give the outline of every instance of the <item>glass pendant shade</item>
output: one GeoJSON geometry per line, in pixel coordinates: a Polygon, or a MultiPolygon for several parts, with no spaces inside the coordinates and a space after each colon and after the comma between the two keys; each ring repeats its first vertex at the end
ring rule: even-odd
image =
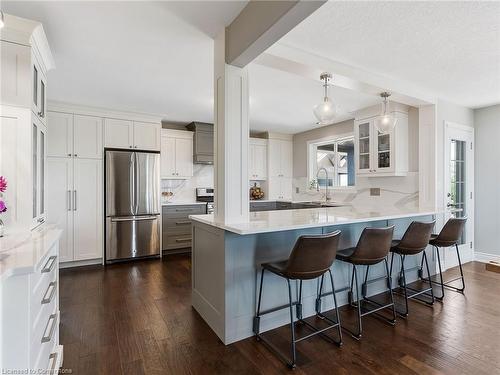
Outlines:
{"type": "Polygon", "coordinates": [[[313,112],[318,121],[319,125],[327,125],[332,124],[336,116],[337,112],[337,106],[331,100],[328,95],[329,83],[332,77],[330,73],[321,73],[320,79],[325,83],[323,84],[324,90],[324,94],[323,101],[317,105],[313,107],[313,112]]]}
{"type": "Polygon", "coordinates": [[[395,127],[397,122],[397,118],[393,114],[389,113],[388,102],[387,98],[391,95],[388,93],[382,93],[380,96],[384,98],[384,102],[382,104],[382,111],[380,115],[375,119],[375,125],[378,131],[383,134],[391,132],[395,127]]]}
{"type": "Polygon", "coordinates": [[[314,114],[321,125],[328,125],[332,123],[335,118],[336,114],[336,106],[327,96],[322,103],[315,106],[313,110],[314,114]]]}
{"type": "Polygon", "coordinates": [[[5,23],[4,22],[4,15],[2,11],[0,11],[0,29],[4,27],[5,23]]]}

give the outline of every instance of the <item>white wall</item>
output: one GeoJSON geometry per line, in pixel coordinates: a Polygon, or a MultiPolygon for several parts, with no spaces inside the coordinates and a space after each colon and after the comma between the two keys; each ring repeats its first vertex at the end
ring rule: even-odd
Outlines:
{"type": "Polygon", "coordinates": [[[475,250],[479,252],[490,254],[500,257],[500,197],[499,193],[500,181],[500,169],[498,163],[500,159],[500,147],[497,145],[500,138],[500,105],[497,105],[474,110],[475,144],[475,237],[475,250]]]}

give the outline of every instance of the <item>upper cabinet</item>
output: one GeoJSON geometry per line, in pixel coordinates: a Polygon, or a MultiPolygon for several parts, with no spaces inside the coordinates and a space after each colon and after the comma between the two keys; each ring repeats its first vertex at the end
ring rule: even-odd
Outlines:
{"type": "Polygon", "coordinates": [[[0,87],[0,172],[9,181],[9,188],[6,194],[6,199],[9,203],[9,210],[4,217],[10,228],[33,228],[44,222],[47,208],[46,199],[47,182],[46,175],[47,138],[46,117],[46,106],[47,72],[54,67],[54,61],[42,25],[38,22],[4,14],[4,27],[0,29],[0,87]]]}
{"type": "Polygon", "coordinates": [[[214,160],[214,128],[213,124],[196,122],[193,122],[187,125],[187,129],[194,132],[193,153],[193,162],[196,164],[213,164],[214,160]]]}
{"type": "Polygon", "coordinates": [[[163,129],[161,135],[161,179],[186,179],[193,176],[193,132],[189,131],[172,130],[168,129],[163,129]]]}
{"type": "Polygon", "coordinates": [[[267,148],[268,148],[266,139],[250,138],[249,143],[249,180],[253,180],[258,181],[267,179],[267,148]]]}
{"type": "Polygon", "coordinates": [[[376,116],[361,118],[355,120],[355,139],[356,171],[357,175],[369,177],[400,176],[405,176],[408,172],[408,116],[406,112],[393,111],[398,120],[395,127],[391,132],[385,133],[379,132],[375,125],[375,120],[376,116]]]}
{"type": "Polygon", "coordinates": [[[105,118],[104,123],[104,133],[105,147],[111,148],[134,149],[153,151],[160,151],[160,143],[161,123],[155,123],[139,122],[128,120],[105,118]]]}
{"type": "Polygon", "coordinates": [[[101,159],[103,151],[102,132],[103,119],[99,117],[56,112],[49,111],[48,114],[48,127],[50,135],[48,145],[48,156],[53,157],[72,157],[96,159],[101,159]]]}
{"type": "Polygon", "coordinates": [[[291,138],[282,135],[282,138],[270,138],[268,141],[268,187],[268,199],[292,199],[293,155],[293,144],[291,138]]]}

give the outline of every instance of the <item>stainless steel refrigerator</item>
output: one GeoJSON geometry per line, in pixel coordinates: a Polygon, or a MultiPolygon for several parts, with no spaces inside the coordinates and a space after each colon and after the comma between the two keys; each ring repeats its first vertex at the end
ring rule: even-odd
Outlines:
{"type": "Polygon", "coordinates": [[[159,194],[160,176],[160,153],[135,152],[131,151],[112,151],[108,150],[105,154],[105,161],[106,241],[106,262],[110,262],[134,258],[160,255],[160,198],[159,194]]]}

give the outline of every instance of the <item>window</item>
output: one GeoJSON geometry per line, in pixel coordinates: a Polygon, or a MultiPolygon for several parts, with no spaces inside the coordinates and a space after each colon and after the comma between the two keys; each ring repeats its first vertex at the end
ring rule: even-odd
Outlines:
{"type": "Polygon", "coordinates": [[[354,150],[354,136],[346,136],[333,139],[308,142],[308,176],[311,187],[319,186],[324,187],[327,183],[329,187],[351,187],[355,185],[354,150]]]}

